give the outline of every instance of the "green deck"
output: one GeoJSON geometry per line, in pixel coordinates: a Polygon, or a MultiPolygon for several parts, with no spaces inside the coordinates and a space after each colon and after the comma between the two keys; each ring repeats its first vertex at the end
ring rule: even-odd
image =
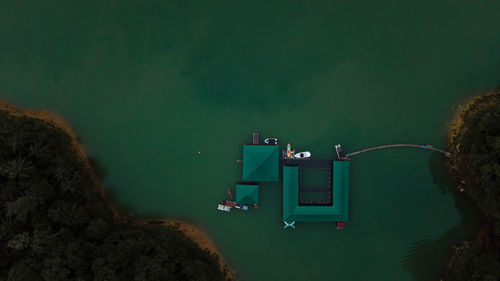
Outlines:
{"type": "Polygon", "coordinates": [[[298,221],[323,221],[344,222],[348,222],[348,199],[349,177],[349,161],[333,161],[332,202],[334,203],[330,206],[299,206],[298,196],[299,188],[299,167],[295,166],[283,166],[283,221],[289,222],[298,221]]]}
{"type": "Polygon", "coordinates": [[[253,182],[279,182],[279,145],[243,145],[243,170],[242,181],[253,182]]]}

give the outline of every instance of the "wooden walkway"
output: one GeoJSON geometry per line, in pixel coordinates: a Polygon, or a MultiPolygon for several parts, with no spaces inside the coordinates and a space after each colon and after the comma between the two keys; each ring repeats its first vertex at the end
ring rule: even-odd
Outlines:
{"type": "Polygon", "coordinates": [[[363,153],[375,150],[376,150],[399,147],[407,147],[418,148],[426,150],[430,150],[438,152],[443,154],[447,157],[449,158],[451,157],[451,153],[427,144],[422,145],[412,144],[391,144],[389,145],[384,145],[373,147],[372,147],[358,151],[346,154],[346,157],[349,157],[363,153]]]}

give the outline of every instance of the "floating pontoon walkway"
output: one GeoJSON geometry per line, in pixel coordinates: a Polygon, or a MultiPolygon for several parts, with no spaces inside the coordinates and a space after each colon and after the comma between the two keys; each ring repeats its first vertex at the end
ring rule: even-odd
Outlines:
{"type": "Polygon", "coordinates": [[[348,222],[349,176],[349,161],[333,161],[329,164],[333,166],[333,178],[331,182],[331,186],[332,192],[331,197],[332,203],[324,205],[302,205],[299,200],[300,178],[300,171],[298,166],[283,166],[283,220],[286,226],[292,224],[296,221],[306,221],[310,222],[314,221],[323,222],[348,222]]]}
{"type": "Polygon", "coordinates": [[[280,165],[285,166],[283,165],[290,166],[298,166],[301,168],[309,168],[320,169],[324,168],[327,169],[331,169],[332,167],[332,162],[340,159],[315,159],[309,158],[299,159],[295,159],[291,158],[293,159],[280,159],[280,165]]]}
{"type": "MultiPolygon", "coordinates": [[[[349,206],[349,173],[350,157],[363,153],[376,150],[401,147],[417,148],[439,152],[450,158],[451,153],[427,144],[422,145],[414,144],[391,144],[372,147],[346,154],[345,155],[340,144],[335,145],[335,150],[338,158],[313,159],[309,158],[294,158],[294,150],[292,150],[292,157],[288,159],[284,149],[280,158],[279,145],[259,144],[259,134],[255,132],[252,139],[252,144],[243,144],[243,160],[236,160],[242,164],[242,181],[247,183],[238,184],[236,188],[236,202],[240,204],[259,204],[259,186],[255,183],[262,182],[280,182],[280,167],[282,167],[283,207],[282,218],[286,228],[290,227],[295,228],[295,221],[314,222],[337,222],[337,229],[342,229],[349,218],[348,214],[349,206]],[[320,174],[327,173],[328,180],[317,185],[303,186],[303,177],[311,170],[323,170],[320,174]]],[[[229,210],[220,204],[219,209],[224,211],[229,210]]],[[[304,184],[308,184],[304,179],[304,184]]]]}
{"type": "Polygon", "coordinates": [[[391,144],[389,145],[384,145],[373,147],[372,147],[358,151],[346,154],[346,157],[349,157],[363,153],[375,150],[376,150],[399,147],[407,147],[418,148],[426,150],[430,150],[438,152],[443,154],[447,157],[449,158],[451,157],[451,153],[434,147],[434,146],[426,144],[422,145],[412,144],[391,144]]]}

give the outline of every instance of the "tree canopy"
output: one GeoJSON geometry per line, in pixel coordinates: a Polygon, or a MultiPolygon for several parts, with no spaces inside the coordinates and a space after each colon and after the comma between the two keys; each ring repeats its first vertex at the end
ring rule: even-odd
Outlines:
{"type": "Polygon", "coordinates": [[[459,148],[459,152],[455,159],[458,177],[464,182],[465,190],[479,205],[484,212],[500,221],[500,91],[496,91],[495,93],[478,98],[475,102],[469,105],[469,109],[464,111],[462,118],[464,123],[454,142],[459,148]]]}
{"type": "Polygon", "coordinates": [[[41,120],[27,117],[14,117],[4,110],[0,113],[0,281],[29,280],[180,280],[226,280],[229,276],[220,270],[217,256],[199,248],[195,243],[176,228],[155,224],[142,225],[120,221],[115,218],[102,197],[93,187],[92,172],[72,150],[70,137],[63,131],[41,120]]]}
{"type": "Polygon", "coordinates": [[[447,272],[445,280],[454,281],[470,280],[485,281],[499,280],[500,274],[500,90],[495,91],[478,97],[461,112],[459,117],[463,120],[463,125],[459,128],[450,144],[450,150],[457,151],[452,158],[452,171],[457,182],[461,189],[475,201],[488,219],[489,223],[482,228],[476,241],[468,242],[458,247],[447,272]]]}

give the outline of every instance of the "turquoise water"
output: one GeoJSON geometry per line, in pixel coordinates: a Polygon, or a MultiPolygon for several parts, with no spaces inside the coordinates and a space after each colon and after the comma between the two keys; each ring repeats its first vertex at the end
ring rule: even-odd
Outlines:
{"type": "Polygon", "coordinates": [[[390,143],[431,143],[442,148],[446,123],[454,111],[454,106],[471,94],[491,89],[499,84],[500,72],[500,5],[498,1],[436,3],[432,1],[381,3],[372,1],[356,2],[222,2],[174,3],[135,1],[85,1],[66,3],[42,2],[0,2],[0,97],[18,106],[52,110],[68,120],[82,139],[88,154],[101,167],[106,190],[112,194],[119,206],[140,215],[157,215],[190,220],[205,229],[219,247],[224,258],[243,280],[437,280],[443,269],[452,245],[472,236],[480,220],[472,205],[452,191],[441,156],[421,150],[399,149],[373,152],[353,157],[351,165],[350,221],[343,231],[337,231],[332,223],[298,223],[295,230],[283,229],[281,221],[281,185],[264,183],[261,189],[261,208],[247,213],[216,211],[217,202],[226,197],[225,189],[241,179],[239,144],[251,141],[251,130],[258,130],[262,136],[278,137],[282,143],[291,142],[298,151],[309,150],[316,157],[333,157],[333,144],[340,143],[347,152],[374,145],[390,143]]]}

